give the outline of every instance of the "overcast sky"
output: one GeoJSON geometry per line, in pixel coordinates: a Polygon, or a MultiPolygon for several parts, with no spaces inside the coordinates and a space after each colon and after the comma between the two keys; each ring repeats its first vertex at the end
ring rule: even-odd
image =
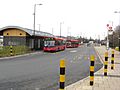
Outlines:
{"type": "Polygon", "coordinates": [[[111,23],[113,20],[113,25],[114,27],[119,24],[119,18],[120,14],[115,14],[114,11],[120,11],[120,0],[1,0],[0,3],[0,28],[11,25],[25,27],[23,28],[28,28],[33,29],[33,20],[34,4],[38,4],[39,3],[44,4],[40,6],[36,6],[36,30],[39,30],[39,25],[38,25],[39,23],[41,27],[40,30],[43,31],[47,32],[52,33],[52,27],[53,29],[53,34],[56,35],[60,35],[60,22],[62,22],[61,29],[62,27],[62,35],[65,36],[69,35],[76,36],[81,35],[89,38],[90,36],[94,38],[98,38],[99,34],[101,39],[102,38],[106,35],[107,31],[106,24],[108,23],[112,24],[111,23]]]}

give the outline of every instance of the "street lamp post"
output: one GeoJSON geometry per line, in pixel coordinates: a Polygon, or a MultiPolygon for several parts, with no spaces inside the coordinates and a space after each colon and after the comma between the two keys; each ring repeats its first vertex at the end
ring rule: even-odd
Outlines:
{"type": "Polygon", "coordinates": [[[61,36],[61,27],[63,23],[61,21],[60,23],[60,38],[61,36]]]}
{"type": "Polygon", "coordinates": [[[52,27],[52,33],[53,35],[54,30],[52,27]]]}
{"type": "Polygon", "coordinates": [[[67,40],[68,38],[69,40],[68,36],[70,36],[69,33],[70,35],[70,30],[69,32],[70,28],[69,26],[67,29],[67,40]]]}
{"type": "Polygon", "coordinates": [[[36,10],[36,5],[43,5],[41,4],[34,4],[34,14],[33,12],[34,18],[34,26],[33,24],[34,29],[33,27],[34,33],[33,31],[34,39],[34,50],[35,48],[35,22],[36,10]]]}
{"type": "Polygon", "coordinates": [[[39,28],[39,32],[40,30],[41,25],[39,24],[38,23],[39,28]]]}
{"type": "Polygon", "coordinates": [[[61,25],[62,23],[60,21],[60,38],[61,36],[61,25]]]}
{"type": "Polygon", "coordinates": [[[120,50],[120,11],[116,11],[113,13],[118,13],[119,15],[119,26],[118,24],[119,30],[118,29],[119,36],[118,38],[119,42],[119,52],[120,50]]]}
{"type": "Polygon", "coordinates": [[[35,20],[36,16],[35,18],[36,14],[36,5],[43,5],[41,4],[34,4],[34,15],[33,13],[34,17],[34,37],[35,35],[35,20]]]}

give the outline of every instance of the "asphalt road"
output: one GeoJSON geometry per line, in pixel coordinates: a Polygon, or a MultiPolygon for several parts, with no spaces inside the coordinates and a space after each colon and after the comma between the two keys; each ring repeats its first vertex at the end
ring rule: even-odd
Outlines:
{"type": "Polygon", "coordinates": [[[25,56],[14,58],[8,59],[4,59],[0,60],[0,90],[58,90],[59,86],[59,63],[60,59],[65,59],[66,63],[66,80],[65,84],[66,86],[71,84],[84,78],[88,76],[89,75],[90,55],[93,54],[95,55],[95,71],[96,71],[102,67],[102,64],[99,59],[95,52],[94,48],[90,46],[91,47],[80,46],[82,47],[76,48],[70,48],[60,52],[52,53],[41,52],[37,54],[32,54],[25,56]]]}

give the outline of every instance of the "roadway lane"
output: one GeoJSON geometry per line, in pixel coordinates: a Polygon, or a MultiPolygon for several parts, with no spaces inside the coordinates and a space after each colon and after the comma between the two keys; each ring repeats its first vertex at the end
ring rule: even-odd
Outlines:
{"type": "Polygon", "coordinates": [[[0,63],[0,90],[57,90],[59,87],[59,60],[61,59],[65,59],[66,61],[66,85],[68,85],[80,80],[83,78],[87,77],[89,74],[89,65],[90,60],[89,58],[91,54],[94,54],[96,56],[95,65],[95,71],[96,71],[102,67],[102,64],[96,54],[93,47],[87,47],[81,46],[83,47],[75,48],[71,48],[64,51],[59,52],[55,53],[46,53],[42,52],[38,54],[33,54],[26,56],[11,59],[1,60],[0,63]]]}

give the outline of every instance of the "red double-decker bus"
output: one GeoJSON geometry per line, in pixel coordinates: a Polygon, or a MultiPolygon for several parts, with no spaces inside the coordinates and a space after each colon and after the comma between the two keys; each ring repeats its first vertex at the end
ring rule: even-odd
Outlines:
{"type": "Polygon", "coordinates": [[[75,48],[79,47],[79,40],[77,40],[69,39],[71,40],[67,40],[66,43],[66,47],[69,48],[75,48]]]}
{"type": "Polygon", "coordinates": [[[44,49],[42,50],[49,52],[53,52],[58,51],[65,50],[66,46],[65,43],[65,39],[56,37],[52,37],[54,38],[45,38],[44,41],[44,49]]]}

